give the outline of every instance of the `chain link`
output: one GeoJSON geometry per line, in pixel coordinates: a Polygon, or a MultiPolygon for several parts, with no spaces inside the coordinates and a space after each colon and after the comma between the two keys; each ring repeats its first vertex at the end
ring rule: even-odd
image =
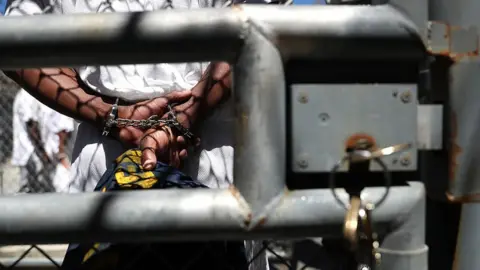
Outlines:
{"type": "MultiPolygon", "coordinates": [[[[161,118],[157,115],[150,116],[148,119],[137,120],[111,117],[106,121],[105,126],[109,128],[113,127],[122,128],[129,126],[144,130],[149,129],[155,129],[159,128],[163,126],[167,126],[178,131],[186,140],[192,141],[195,139],[195,135],[187,128],[186,128],[178,122],[175,112],[170,104],[167,109],[169,109],[167,118],[161,118]]],[[[112,110],[116,110],[113,107],[112,110]]],[[[116,115],[116,112],[112,113],[116,115]]]]}

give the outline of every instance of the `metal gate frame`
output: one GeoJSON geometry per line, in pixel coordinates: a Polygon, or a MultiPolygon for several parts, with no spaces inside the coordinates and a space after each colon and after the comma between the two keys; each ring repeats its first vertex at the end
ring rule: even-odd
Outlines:
{"type": "MultiPolygon", "coordinates": [[[[0,244],[59,243],[82,241],[125,241],[290,238],[340,236],[344,217],[344,209],[336,202],[329,189],[319,189],[291,191],[286,189],[286,107],[287,95],[283,63],[291,59],[313,59],[317,61],[345,59],[363,61],[386,59],[420,61],[426,54],[421,34],[410,20],[390,6],[236,6],[226,9],[174,10],[139,13],[52,15],[0,18],[0,69],[11,69],[30,67],[99,65],[226,60],[234,66],[234,96],[236,117],[234,171],[235,186],[225,190],[174,190],[136,191],[116,193],[50,194],[0,197],[0,244]]],[[[424,241],[424,214],[425,194],[423,184],[411,181],[407,186],[393,187],[386,201],[374,211],[376,229],[382,236],[383,269],[427,269],[427,248],[424,241]]],[[[384,188],[367,188],[362,194],[366,200],[377,200],[384,192],[384,188]]],[[[347,201],[348,195],[339,189],[341,199],[347,201]]]]}

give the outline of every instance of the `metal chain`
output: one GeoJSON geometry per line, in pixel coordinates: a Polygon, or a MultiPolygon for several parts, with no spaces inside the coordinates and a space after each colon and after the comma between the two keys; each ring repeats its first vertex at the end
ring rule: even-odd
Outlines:
{"type": "Polygon", "coordinates": [[[121,128],[129,126],[134,127],[140,129],[152,129],[158,128],[162,126],[167,126],[176,130],[187,140],[191,141],[195,139],[195,135],[188,129],[181,125],[178,121],[175,113],[171,105],[168,105],[168,117],[163,119],[156,115],[151,116],[147,119],[140,120],[126,119],[121,118],[111,117],[106,121],[105,126],[109,128],[114,127],[121,128]]]}

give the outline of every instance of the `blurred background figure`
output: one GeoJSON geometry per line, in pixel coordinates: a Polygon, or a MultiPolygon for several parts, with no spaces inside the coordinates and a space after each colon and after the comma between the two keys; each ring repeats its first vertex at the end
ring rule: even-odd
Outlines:
{"type": "Polygon", "coordinates": [[[75,128],[74,120],[51,109],[41,103],[22,89],[17,94],[14,100],[13,107],[13,149],[11,163],[15,166],[19,166],[20,170],[20,187],[19,192],[24,193],[55,192],[65,192],[68,187],[70,163],[69,156],[67,151],[70,137],[75,128]]]}

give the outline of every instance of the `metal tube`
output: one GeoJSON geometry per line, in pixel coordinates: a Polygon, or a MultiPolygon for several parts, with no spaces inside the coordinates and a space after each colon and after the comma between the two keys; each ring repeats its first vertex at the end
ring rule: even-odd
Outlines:
{"type": "Polygon", "coordinates": [[[477,254],[477,249],[480,238],[480,233],[478,233],[478,226],[480,223],[480,205],[473,203],[463,204],[461,215],[459,228],[458,232],[454,266],[453,269],[458,270],[466,270],[477,269],[480,264],[480,258],[477,254]]]}
{"type": "Polygon", "coordinates": [[[424,270],[428,270],[428,247],[425,243],[425,219],[426,197],[423,187],[419,190],[421,194],[417,199],[414,204],[410,205],[412,209],[403,209],[407,212],[400,212],[396,214],[400,215],[393,221],[395,228],[385,236],[379,250],[382,256],[381,264],[383,269],[396,270],[403,270],[407,269],[424,270]]]}
{"type": "Polygon", "coordinates": [[[234,61],[237,54],[246,38],[245,31],[252,25],[260,25],[269,30],[269,36],[279,48],[284,57],[312,59],[401,59],[406,60],[423,56],[424,48],[421,38],[413,23],[393,8],[388,6],[292,6],[288,7],[256,5],[252,6],[238,6],[226,9],[167,10],[139,13],[113,13],[91,14],[50,15],[16,17],[0,17],[0,68],[95,65],[171,62],[185,62],[219,60],[234,61]]]}
{"type": "Polygon", "coordinates": [[[129,64],[167,62],[184,62],[233,59],[242,45],[243,23],[240,16],[231,10],[201,9],[188,10],[176,9],[170,11],[84,14],[27,16],[19,17],[0,17],[0,67],[5,68],[39,66],[65,66],[129,64]]]}
{"type": "Polygon", "coordinates": [[[270,28],[273,37],[283,55],[287,58],[300,58],[308,60],[319,59],[370,60],[380,60],[393,59],[405,61],[412,60],[417,60],[424,57],[425,51],[421,35],[414,23],[393,7],[388,5],[374,6],[340,6],[336,5],[310,6],[296,6],[292,7],[278,6],[273,6],[267,11],[262,6],[246,5],[241,7],[248,16],[250,21],[270,28]]]}
{"type": "MultiPolygon", "coordinates": [[[[293,238],[327,236],[341,234],[345,211],[335,200],[329,189],[295,191],[284,194],[279,204],[264,213],[264,218],[252,225],[251,211],[234,188],[225,190],[161,190],[101,193],[21,195],[0,197],[0,244],[57,243],[99,241],[127,242],[150,241],[185,241],[223,239],[248,239],[293,238]]],[[[395,223],[402,220],[424,195],[422,183],[409,183],[409,186],[394,187],[386,201],[374,211],[376,228],[379,233],[385,232],[395,227],[395,223]]],[[[383,195],[384,188],[368,188],[363,193],[364,199],[374,201],[383,195]]],[[[349,196],[339,189],[340,196],[345,202],[349,196]]]]}
{"type": "Polygon", "coordinates": [[[282,59],[275,45],[270,42],[257,28],[251,26],[248,36],[237,60],[234,66],[234,86],[236,123],[235,130],[235,149],[234,172],[235,185],[245,199],[255,216],[267,207],[273,207],[267,203],[278,203],[278,200],[271,200],[277,196],[282,196],[282,191],[285,187],[286,173],[285,167],[286,163],[286,90],[282,59]],[[264,180],[268,174],[268,181],[264,180]]]}

